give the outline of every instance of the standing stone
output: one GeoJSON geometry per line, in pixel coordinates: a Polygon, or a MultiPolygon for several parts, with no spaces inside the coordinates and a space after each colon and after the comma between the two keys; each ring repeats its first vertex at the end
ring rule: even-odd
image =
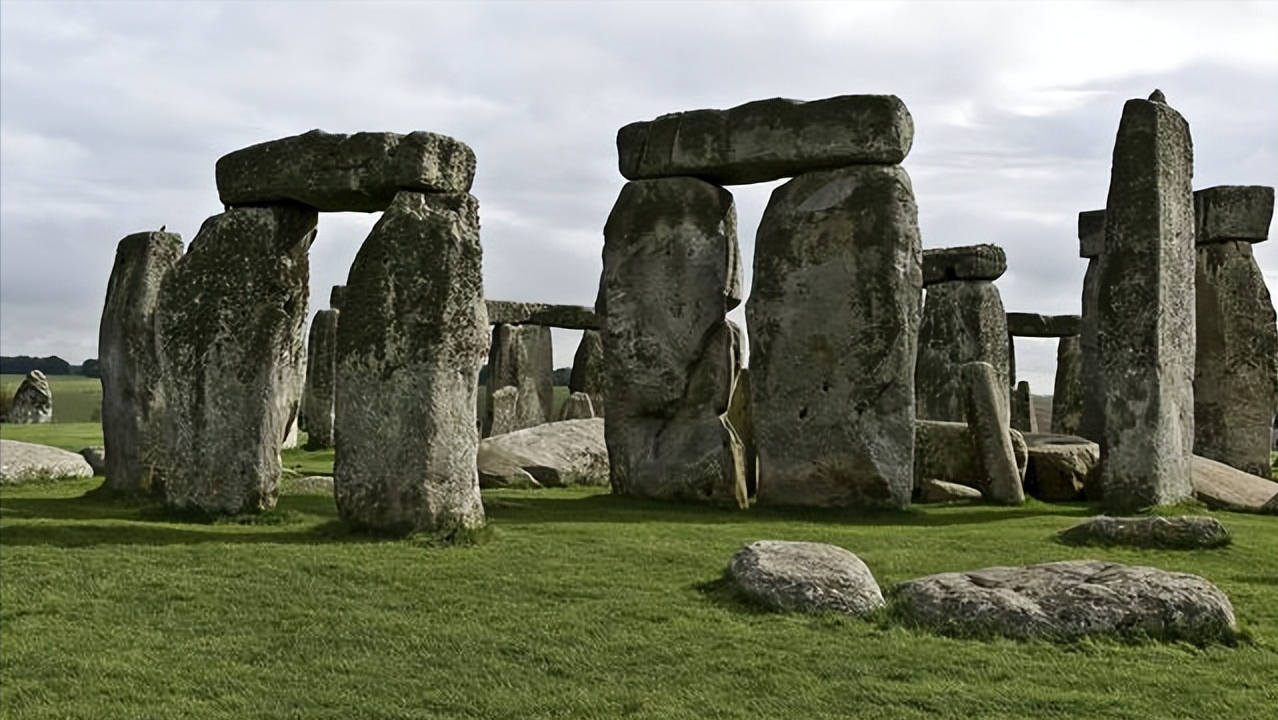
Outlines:
{"type": "Polygon", "coordinates": [[[158,395],[159,369],[155,329],[155,312],[162,281],[182,255],[184,247],[177,233],[144,232],[130,235],[120,241],[108,285],[99,332],[99,355],[102,391],[102,425],[105,454],[105,487],[117,492],[151,492],[160,490],[152,474],[156,468],[156,458],[143,456],[143,448],[155,448],[155,419],[160,407],[158,395]]]}
{"type": "Polygon", "coordinates": [[[909,175],[899,166],[866,166],[803,174],[773,191],[757,233],[753,290],[746,309],[751,342],[751,376],[759,474],[758,502],[773,505],[906,507],[911,495],[914,439],[914,374],[922,283],[921,252],[916,209],[909,175]]]}
{"type": "Polygon", "coordinates": [[[334,447],[334,415],[336,362],[335,347],[339,310],[318,310],[310,327],[305,391],[303,395],[303,409],[307,422],[307,451],[334,447]]]}
{"type": "Polygon", "coordinates": [[[350,268],[337,336],[336,449],[333,492],[341,519],[357,528],[397,535],[423,531],[449,538],[480,527],[486,522],[480,498],[476,460],[479,442],[475,418],[479,371],[488,343],[488,326],[482,283],[477,200],[466,194],[430,195],[405,191],[398,194],[367,237],[350,268]]]}
{"type": "Polygon", "coordinates": [[[581,340],[575,353],[569,381],[569,389],[571,393],[584,393],[590,396],[595,416],[604,417],[606,377],[602,334],[595,330],[584,330],[581,340]]]}
{"type": "Polygon", "coordinates": [[[15,392],[5,421],[16,424],[38,424],[51,422],[53,414],[52,401],[52,393],[46,377],[40,370],[32,370],[24,379],[15,392]]]}
{"type": "Polygon", "coordinates": [[[1006,315],[999,291],[992,282],[1006,270],[1006,258],[1003,249],[991,244],[923,251],[924,282],[926,290],[918,339],[918,354],[915,372],[916,416],[922,419],[962,422],[966,416],[966,384],[958,367],[970,362],[986,362],[992,366],[1000,379],[1000,395],[1006,407],[1011,369],[1006,315]]]}
{"type": "Polygon", "coordinates": [[[1035,411],[1030,387],[1027,381],[1020,381],[1012,391],[1010,402],[1010,417],[1011,427],[1025,433],[1038,433],[1037,417],[1035,411]]]}
{"type": "Polygon", "coordinates": [[[291,206],[234,209],[206,219],[187,252],[163,278],[155,310],[161,398],[159,469],[164,486],[165,503],[171,508],[230,514],[273,508],[279,492],[280,447],[296,408],[300,385],[295,376],[305,349],[301,341],[307,297],[309,268],[307,253],[316,233],[317,213],[312,209],[291,206]]]}
{"type": "Polygon", "coordinates": [[[581,419],[588,419],[596,417],[590,395],[580,392],[572,392],[565,400],[561,408],[557,419],[561,421],[581,419]]]}
{"type": "Polygon", "coordinates": [[[741,288],[735,209],[730,192],[692,177],[629,182],[623,188],[605,226],[601,299],[607,313],[603,339],[606,367],[607,421],[605,425],[613,493],[672,500],[705,500],[745,503],[745,492],[740,440],[723,417],[728,407],[734,365],[732,333],[724,315],[740,302],[741,288]]]}
{"type": "Polygon", "coordinates": [[[958,372],[967,385],[967,422],[981,457],[981,463],[988,478],[988,486],[984,493],[992,500],[1006,504],[1022,504],[1025,498],[1020,473],[1010,437],[1008,415],[1002,392],[1006,384],[989,363],[974,362],[961,365],[958,372]]]}
{"type": "Polygon", "coordinates": [[[484,420],[484,437],[497,433],[493,427],[493,393],[505,387],[516,387],[515,402],[510,426],[501,428],[503,432],[510,432],[546,423],[552,419],[554,398],[553,379],[553,354],[551,329],[545,326],[496,324],[493,328],[488,360],[489,369],[487,391],[489,400],[484,420]]]}
{"type": "Polygon", "coordinates": [[[1083,383],[1081,377],[1082,354],[1079,334],[1061,337],[1058,342],[1056,369],[1051,418],[1051,431],[1056,434],[1069,435],[1077,435],[1081,422],[1083,407],[1083,383]]]}
{"type": "Polygon", "coordinates": [[[1099,443],[1102,437],[1105,394],[1103,377],[1100,370],[1098,339],[1098,312],[1097,303],[1101,256],[1104,245],[1104,232],[1105,210],[1079,212],[1078,220],[1078,234],[1080,242],[1080,256],[1089,259],[1083,282],[1079,339],[1081,356],[1082,408],[1077,435],[1099,443]]]}
{"type": "Polygon", "coordinates": [[[1106,387],[1100,475],[1104,502],[1110,509],[1136,509],[1188,500],[1191,496],[1190,459],[1193,443],[1193,387],[1195,340],[1194,289],[1194,216],[1192,196],[1192,145],[1187,122],[1165,103],[1133,99],[1126,102],[1116,139],[1105,219],[1105,244],[1098,291],[1098,333],[1100,368],[1106,387]]]}
{"type": "Polygon", "coordinates": [[[1270,452],[1270,424],[1278,407],[1278,326],[1271,297],[1253,253],[1252,244],[1266,240],[1273,207],[1273,189],[1268,187],[1225,187],[1211,188],[1195,193],[1198,224],[1196,274],[1196,311],[1197,345],[1194,381],[1194,453],[1268,479],[1271,473],[1270,452]]]}

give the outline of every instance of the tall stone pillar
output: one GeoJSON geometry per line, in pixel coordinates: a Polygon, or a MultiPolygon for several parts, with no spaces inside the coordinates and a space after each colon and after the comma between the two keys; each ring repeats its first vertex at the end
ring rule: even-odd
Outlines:
{"type": "Polygon", "coordinates": [[[1077,435],[1081,422],[1084,387],[1081,375],[1081,348],[1080,335],[1061,336],[1058,342],[1056,367],[1051,418],[1051,431],[1056,434],[1077,435]]]}
{"type": "Polygon", "coordinates": [[[983,362],[991,365],[1001,386],[1000,397],[1005,411],[1008,404],[1008,387],[1011,380],[1009,340],[1005,309],[999,292],[993,282],[1006,271],[1006,257],[1002,248],[988,244],[922,251],[925,295],[918,338],[918,354],[915,372],[916,418],[958,422],[966,422],[967,380],[958,369],[969,362],[983,362]]]}
{"type": "Polygon", "coordinates": [[[309,335],[306,380],[303,396],[303,414],[306,418],[307,450],[316,450],[334,447],[334,421],[336,366],[335,344],[340,311],[334,309],[318,311],[312,321],[309,335]]]}
{"type": "Polygon", "coordinates": [[[1192,144],[1187,122],[1156,93],[1157,100],[1130,100],[1125,104],[1116,139],[1105,217],[1105,243],[1098,290],[1098,335],[1100,370],[1105,382],[1104,429],[1101,444],[1101,489],[1106,507],[1127,510],[1180,502],[1192,497],[1190,466],[1193,443],[1193,388],[1195,341],[1194,288],[1194,214],[1192,192],[1192,144]]]}
{"type": "Polygon", "coordinates": [[[483,422],[483,436],[503,434],[543,424],[552,419],[554,397],[553,384],[553,353],[551,327],[539,325],[495,324],[493,328],[488,358],[487,408],[483,422]],[[513,388],[513,392],[496,394],[504,388],[513,388]],[[499,409],[494,406],[502,403],[513,405],[499,409]]]}
{"type": "Polygon", "coordinates": [[[1252,244],[1266,241],[1274,204],[1274,188],[1257,186],[1220,186],[1194,192],[1197,224],[1196,298],[1197,346],[1194,382],[1194,453],[1268,479],[1270,475],[1271,420],[1278,411],[1278,331],[1272,299],[1252,251],[1252,244]]]}
{"type": "Polygon", "coordinates": [[[1082,287],[1079,343],[1081,358],[1081,412],[1077,435],[1099,443],[1103,435],[1104,400],[1105,396],[1104,378],[1100,370],[1098,339],[1098,282],[1104,242],[1105,210],[1079,212],[1078,220],[1078,235],[1080,243],[1080,256],[1089,260],[1082,287]]]}
{"type": "Polygon", "coordinates": [[[583,331],[582,337],[575,353],[569,384],[570,393],[584,393],[589,394],[596,417],[604,417],[606,389],[603,341],[601,331],[587,329],[583,331]]]}
{"type": "Polygon", "coordinates": [[[117,492],[128,493],[161,491],[156,457],[147,457],[157,446],[154,424],[159,407],[159,372],[154,317],[162,280],[182,256],[183,244],[177,233],[145,232],[129,235],[119,242],[108,285],[99,334],[99,352],[102,392],[102,424],[105,453],[105,487],[117,492]]]}

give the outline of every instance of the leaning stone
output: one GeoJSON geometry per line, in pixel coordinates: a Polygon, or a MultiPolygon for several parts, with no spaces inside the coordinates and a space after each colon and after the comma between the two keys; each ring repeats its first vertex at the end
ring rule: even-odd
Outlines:
{"type": "Polygon", "coordinates": [[[916,207],[908,174],[898,166],[867,166],[804,174],[774,190],[757,232],[753,289],[746,310],[750,330],[753,412],[759,457],[759,503],[836,507],[857,506],[903,508],[908,504],[913,480],[914,361],[919,323],[922,277],[916,207]]]}
{"type": "Polygon", "coordinates": [[[1083,411],[1084,384],[1081,377],[1082,355],[1080,339],[1078,335],[1059,338],[1058,342],[1056,370],[1051,413],[1051,431],[1056,434],[1073,435],[1078,434],[1083,411]]]}
{"type": "Polygon", "coordinates": [[[46,377],[40,370],[33,370],[26,375],[13,395],[5,421],[14,424],[39,424],[51,422],[53,417],[52,392],[46,377]]]}
{"type": "Polygon", "coordinates": [[[513,387],[516,391],[511,424],[502,428],[506,432],[536,426],[552,420],[554,400],[552,335],[549,327],[538,325],[514,325],[498,324],[493,327],[488,359],[488,410],[484,419],[484,435],[501,434],[494,431],[493,394],[502,388],[513,387]]]}
{"type": "Polygon", "coordinates": [[[591,400],[595,416],[603,417],[606,393],[606,379],[604,362],[602,334],[595,330],[584,330],[575,354],[569,380],[569,392],[587,394],[591,400]]]}
{"type": "Polygon", "coordinates": [[[920,503],[929,504],[963,501],[970,501],[979,500],[983,497],[980,491],[967,486],[935,479],[926,479],[916,489],[917,494],[916,501],[920,503]]]}
{"type": "Polygon", "coordinates": [[[966,384],[958,369],[967,362],[986,362],[996,371],[1001,404],[1007,405],[1011,370],[1006,315],[998,288],[990,281],[956,281],[936,284],[927,288],[919,332],[915,377],[916,417],[944,421],[966,421],[966,384]]]}
{"type": "Polygon", "coordinates": [[[281,444],[296,412],[301,382],[296,376],[304,357],[303,334],[308,288],[308,251],[315,235],[317,213],[295,206],[234,209],[207,219],[185,254],[163,278],[155,310],[161,399],[156,469],[163,483],[165,503],[172,508],[232,514],[270,509],[277,500],[281,444]]]}
{"type": "Polygon", "coordinates": [[[1196,243],[1200,246],[1207,243],[1241,241],[1252,243],[1267,240],[1274,207],[1274,188],[1265,186],[1217,186],[1193,192],[1196,222],[1196,243]]]}
{"type": "Polygon", "coordinates": [[[79,450],[77,454],[81,455],[93,470],[94,475],[104,475],[107,469],[105,450],[104,445],[86,447],[79,450]]]}
{"type": "Polygon", "coordinates": [[[726,569],[726,575],[745,596],[774,610],[807,614],[827,612],[863,617],[883,607],[885,603],[880,589],[868,567],[855,554],[836,546],[820,543],[761,540],[745,545],[735,553],[726,569]]]}
{"type": "Polygon", "coordinates": [[[579,392],[573,392],[567,397],[562,405],[557,420],[561,421],[583,419],[588,419],[596,417],[590,395],[579,392]]]}
{"type": "Polygon", "coordinates": [[[466,193],[472,185],[475,169],[475,155],[467,145],[447,136],[421,131],[405,134],[367,132],[348,135],[313,130],[303,134],[257,144],[225,155],[216,162],[216,181],[222,204],[229,206],[299,203],[327,212],[375,212],[385,210],[400,190],[424,193],[466,193]]]}
{"type": "Polygon", "coordinates": [[[1029,385],[1027,381],[1020,381],[1011,393],[1010,404],[1010,419],[1012,427],[1024,433],[1038,433],[1038,427],[1037,418],[1029,385]]]}
{"type": "Polygon", "coordinates": [[[1105,240],[1105,210],[1081,211],[1078,216],[1078,235],[1080,243],[1080,257],[1090,259],[1098,257],[1103,253],[1105,240]]]}
{"type": "Polygon", "coordinates": [[[0,439],[0,484],[13,484],[33,481],[89,478],[94,476],[94,470],[85,459],[79,454],[43,445],[0,439]]]}
{"type": "Polygon", "coordinates": [[[550,423],[484,439],[479,444],[477,464],[481,488],[528,486],[523,476],[526,472],[536,483],[530,487],[561,487],[579,485],[607,486],[609,482],[609,468],[603,418],[588,418],[550,423]]]}
{"type": "Polygon", "coordinates": [[[335,347],[340,310],[319,310],[312,321],[309,336],[306,382],[303,394],[303,411],[307,419],[307,451],[334,447],[334,428],[336,365],[335,347]]]}
{"type": "Polygon", "coordinates": [[[746,500],[739,440],[721,417],[727,411],[734,366],[732,335],[724,315],[740,301],[740,265],[736,237],[736,212],[730,192],[693,178],[673,178],[626,183],[606,223],[601,294],[607,309],[607,326],[603,335],[607,382],[607,441],[613,493],[669,500],[711,500],[742,503],[746,500]]]}
{"type": "Polygon", "coordinates": [[[156,354],[155,311],[162,280],[182,255],[184,247],[180,236],[174,233],[145,232],[129,235],[119,242],[108,286],[99,331],[99,356],[102,391],[102,423],[104,448],[108,448],[104,486],[117,492],[156,491],[160,489],[154,474],[157,458],[144,456],[144,449],[155,447],[157,441],[151,437],[157,428],[159,362],[156,354]]]}
{"type": "Polygon", "coordinates": [[[1278,404],[1278,317],[1263,275],[1253,255],[1252,245],[1245,241],[1226,241],[1197,246],[1195,287],[1197,340],[1193,386],[1194,453],[1268,479],[1271,472],[1271,427],[1278,404]]]}
{"type": "Polygon", "coordinates": [[[1192,481],[1195,498],[1210,508],[1240,512],[1277,515],[1278,482],[1258,477],[1213,460],[1193,455],[1192,462],[1192,481]]]}
{"type": "Polygon", "coordinates": [[[989,480],[985,495],[992,500],[1005,504],[1021,504],[1026,500],[1009,433],[1009,420],[1001,391],[1003,384],[992,366],[987,363],[973,362],[960,366],[959,371],[967,385],[967,420],[980,455],[982,465],[989,480]]]}
{"type": "Polygon", "coordinates": [[[1084,438],[1066,435],[1037,433],[1024,435],[1027,446],[1028,462],[1025,477],[1025,488],[1027,493],[1040,500],[1048,502],[1063,502],[1083,499],[1087,491],[1088,484],[1099,461],[1099,445],[1084,438]]]}
{"type": "Polygon", "coordinates": [[[1072,641],[1088,637],[1124,637],[1170,641],[1231,642],[1237,637],[1235,616],[1229,598],[1209,581],[1194,575],[1094,560],[1073,560],[1018,567],[992,567],[974,571],[942,573],[900,583],[889,594],[898,616],[908,622],[946,634],[978,637],[1001,636],[1022,640],[1038,638],[1053,641],[1072,641]]]}
{"type": "Polygon", "coordinates": [[[923,281],[925,287],[955,280],[983,280],[992,281],[999,278],[1007,271],[1006,253],[1001,247],[991,244],[976,245],[923,250],[923,281]]]}
{"type": "Polygon", "coordinates": [[[489,300],[487,304],[490,324],[523,325],[527,324],[561,328],[599,331],[603,326],[603,319],[590,308],[582,306],[514,302],[489,300]]]}
{"type": "Polygon", "coordinates": [[[476,411],[479,372],[488,343],[488,326],[482,281],[477,201],[471,195],[433,195],[401,191],[371,231],[351,266],[337,339],[335,498],[341,519],[355,527],[395,535],[425,532],[450,538],[484,526],[485,518],[478,487],[476,411]]]}
{"type": "Polygon", "coordinates": [[[1134,99],[1126,102],[1116,139],[1105,223],[1105,243],[1097,302],[1100,369],[1106,388],[1100,474],[1106,507],[1127,510],[1180,502],[1192,496],[1189,465],[1193,444],[1193,383],[1195,343],[1194,293],[1194,215],[1191,186],[1192,148],[1188,124],[1175,110],[1163,103],[1134,99]]]}
{"type": "Polygon", "coordinates": [[[1080,330],[1081,317],[1076,315],[1047,316],[1031,313],[1007,313],[1007,329],[1012,336],[1022,337],[1058,338],[1078,335],[1080,330]]]}
{"type": "Polygon", "coordinates": [[[1120,517],[1098,516],[1059,532],[1057,538],[1064,544],[1082,546],[1119,546],[1166,550],[1189,549],[1208,549],[1226,546],[1232,541],[1231,534],[1216,518],[1205,516],[1162,517],[1158,516],[1134,517],[1120,517]]]}
{"type": "Polygon", "coordinates": [[[617,138],[620,173],[630,181],[689,175],[720,185],[766,182],[810,172],[860,164],[900,164],[911,148],[914,130],[912,118],[900,99],[891,95],[851,95],[806,102],[777,98],[752,102],[727,110],[701,110],[664,115],[652,121],[632,123],[620,129],[617,138]]]}

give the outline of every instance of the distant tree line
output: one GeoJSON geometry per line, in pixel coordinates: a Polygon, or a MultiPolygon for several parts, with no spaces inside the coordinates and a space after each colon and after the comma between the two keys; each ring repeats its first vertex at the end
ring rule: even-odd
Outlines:
{"type": "Polygon", "coordinates": [[[100,378],[99,360],[95,358],[86,359],[80,366],[72,365],[59,357],[55,356],[40,358],[24,356],[0,357],[0,374],[28,375],[32,370],[39,370],[47,376],[70,375],[81,375],[92,378],[100,378]]]}

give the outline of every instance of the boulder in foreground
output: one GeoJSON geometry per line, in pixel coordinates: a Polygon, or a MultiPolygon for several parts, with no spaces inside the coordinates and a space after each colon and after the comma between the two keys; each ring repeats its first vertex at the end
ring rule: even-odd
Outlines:
{"type": "Polygon", "coordinates": [[[870,570],[855,554],[836,546],[820,543],[761,540],[742,547],[732,558],[727,569],[727,576],[746,596],[771,608],[782,611],[804,613],[833,612],[862,617],[884,606],[882,593],[870,570]]]}

